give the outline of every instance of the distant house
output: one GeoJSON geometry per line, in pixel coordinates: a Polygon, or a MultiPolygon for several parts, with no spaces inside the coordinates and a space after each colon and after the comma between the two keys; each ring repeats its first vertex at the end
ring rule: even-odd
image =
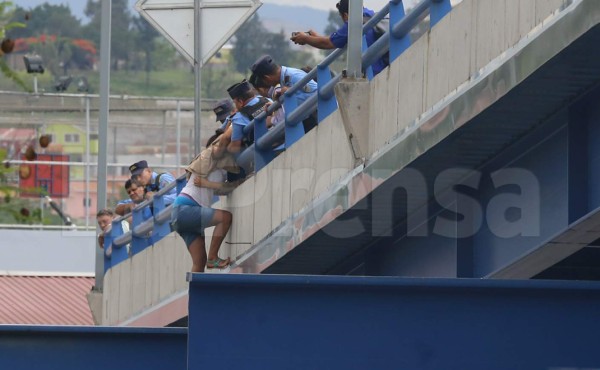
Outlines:
{"type": "MultiPolygon", "coordinates": [[[[54,124],[46,126],[45,134],[51,136],[51,145],[45,150],[48,152],[69,154],[71,162],[82,162],[85,160],[87,141],[85,130],[77,126],[65,124],[54,124]]],[[[84,179],[85,173],[85,166],[71,166],[70,174],[71,180],[77,180],[84,179]]],[[[97,133],[90,133],[90,155],[96,156],[98,152],[98,137],[97,133]]]]}

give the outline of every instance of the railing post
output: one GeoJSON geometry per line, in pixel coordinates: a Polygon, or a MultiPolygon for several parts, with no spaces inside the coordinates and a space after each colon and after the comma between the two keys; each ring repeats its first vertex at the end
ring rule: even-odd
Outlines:
{"type": "MultiPolygon", "coordinates": [[[[371,65],[367,65],[369,66],[365,66],[365,76],[370,82],[374,77],[374,75],[373,70],[371,65]]],[[[364,53],[367,51],[368,47],[367,42],[366,35],[363,35],[362,38],[363,39],[362,44],[362,53],[364,53]]]]}
{"type": "MultiPolygon", "coordinates": [[[[112,244],[111,240],[111,244],[107,244],[106,239],[105,239],[102,251],[104,263],[103,269],[104,267],[104,275],[111,268],[113,267],[111,256],[107,255],[107,248],[112,244]]],[[[94,241],[97,243],[97,240],[94,241]]]]}
{"type": "Polygon", "coordinates": [[[361,50],[364,52],[365,41],[363,40],[361,49],[360,39],[361,39],[363,28],[363,0],[354,0],[349,2],[349,10],[347,52],[347,76],[353,78],[362,78],[362,54],[361,50]]]}
{"type": "Polygon", "coordinates": [[[410,33],[401,38],[396,38],[391,31],[392,27],[396,24],[400,22],[406,15],[404,7],[403,2],[399,0],[397,1],[390,1],[390,20],[389,25],[390,29],[386,31],[390,33],[390,43],[389,50],[390,64],[400,56],[404,51],[411,46],[410,33]]]}
{"type": "MultiPolygon", "coordinates": [[[[255,161],[254,169],[256,172],[258,171],[267,165],[275,158],[274,151],[270,148],[266,150],[262,150],[256,145],[254,145],[255,151],[254,155],[255,161]]],[[[254,141],[256,142],[258,139],[266,134],[268,130],[266,126],[266,118],[261,119],[254,119],[254,141]]]]}
{"type": "Polygon", "coordinates": [[[285,124],[285,147],[289,148],[297,141],[301,139],[304,135],[304,128],[302,124],[295,122],[289,122],[288,118],[293,111],[297,108],[297,101],[295,97],[286,94],[285,95],[284,103],[283,101],[286,119],[285,124]]]}
{"type": "Polygon", "coordinates": [[[332,79],[331,75],[331,71],[328,65],[323,66],[319,64],[317,69],[318,89],[318,119],[319,123],[323,122],[328,116],[338,109],[337,101],[334,94],[328,98],[323,95],[322,92],[323,87],[332,79]]]}
{"type": "Polygon", "coordinates": [[[430,17],[431,22],[430,27],[434,26],[446,15],[450,12],[452,8],[450,0],[431,0],[430,17]]]}
{"type": "Polygon", "coordinates": [[[109,233],[105,235],[105,251],[108,246],[112,246],[111,264],[114,266],[128,259],[128,254],[126,246],[121,247],[117,247],[113,245],[113,241],[124,233],[121,221],[117,220],[113,220],[111,224],[111,229],[109,233]]]}
{"type": "Polygon", "coordinates": [[[154,224],[152,232],[152,240],[157,241],[161,239],[171,233],[170,222],[158,223],[158,217],[165,208],[164,200],[162,195],[157,194],[153,198],[153,208],[154,224]]]}
{"type": "Polygon", "coordinates": [[[143,214],[145,210],[148,210],[148,208],[143,208],[139,209],[135,208],[132,212],[132,218],[133,220],[131,229],[132,231],[132,235],[131,250],[132,256],[142,251],[150,245],[147,236],[142,237],[136,236],[134,231],[144,220],[143,214]]]}
{"type": "Polygon", "coordinates": [[[182,190],[185,186],[187,182],[187,180],[185,176],[183,177],[178,177],[176,180],[176,189],[178,196],[182,190]]]}

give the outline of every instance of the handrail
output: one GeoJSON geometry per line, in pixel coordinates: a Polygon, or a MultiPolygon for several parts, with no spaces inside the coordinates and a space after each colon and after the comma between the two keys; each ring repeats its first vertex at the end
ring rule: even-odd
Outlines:
{"type": "MultiPolygon", "coordinates": [[[[255,143],[241,152],[237,160],[240,167],[249,168],[258,152],[271,152],[274,147],[286,141],[286,147],[294,143],[289,144],[286,131],[297,126],[303,117],[314,112],[319,106],[319,115],[321,120],[321,105],[335,98],[335,85],[343,78],[340,74],[332,76],[329,67],[337,58],[344,53],[345,47],[333,51],[322,61],[297,83],[290,88],[264,112],[250,122],[242,131],[246,134],[252,131],[257,132],[257,123],[264,123],[266,117],[285,105],[287,99],[317,76],[325,79],[319,85],[318,94],[314,94],[290,112],[286,112],[286,119],[285,124],[281,124],[255,137],[255,143]]],[[[431,15],[432,25],[446,14],[450,5],[449,0],[422,0],[412,11],[390,25],[390,30],[384,34],[365,51],[362,56],[363,66],[369,67],[379,58],[389,51],[394,40],[405,38],[413,28],[427,16],[431,15]],[[432,11],[434,4],[439,6],[434,18],[432,11]]],[[[164,229],[164,225],[171,218],[172,204],[162,209],[155,209],[156,214],[151,218],[139,222],[126,233],[121,230],[115,231],[114,238],[110,238],[110,243],[105,245],[105,251],[111,246],[119,249],[130,243],[134,245],[133,254],[137,253],[135,246],[135,239],[151,239],[156,227],[164,229]]],[[[162,196],[177,186],[185,180],[184,174],[158,192],[153,199],[144,201],[136,206],[131,213],[125,215],[113,221],[113,225],[120,227],[120,223],[154,203],[155,199],[162,199],[162,196]]],[[[402,6],[402,0],[392,0],[363,25],[363,35],[391,12],[391,6],[402,6]]],[[[106,256],[105,263],[110,260],[112,256],[106,256]]],[[[160,208],[163,208],[163,202],[159,201],[160,208]]]]}
{"type": "MultiPolygon", "coordinates": [[[[264,112],[254,119],[247,125],[243,129],[244,135],[254,131],[256,123],[263,120],[269,115],[282,106],[285,100],[289,98],[296,92],[317,76],[319,69],[328,68],[338,57],[344,53],[346,47],[333,51],[317,66],[310,71],[299,81],[291,87],[273,104],[264,112]]],[[[285,127],[281,126],[270,130],[262,137],[255,139],[258,145],[253,144],[242,152],[238,158],[238,164],[242,167],[248,169],[252,163],[253,155],[257,149],[265,151],[269,150],[284,140],[285,134],[285,127]]],[[[300,122],[300,118],[315,112],[317,108],[318,94],[315,94],[291,112],[286,112],[286,120],[285,125],[289,126],[295,126],[300,122]]],[[[390,10],[390,4],[388,3],[367,22],[363,25],[363,35],[389,14],[390,10]]],[[[389,31],[377,41],[380,43],[377,45],[376,56],[365,61],[365,57],[363,57],[363,66],[370,66],[375,60],[386,52],[389,47],[384,49],[384,46],[389,45],[389,31]],[[386,41],[380,41],[387,35],[386,41]]],[[[334,94],[334,86],[342,77],[336,76],[326,84],[324,88],[319,88],[319,94],[321,98],[327,100],[332,98],[334,94]]],[[[401,0],[391,0],[396,4],[401,2],[401,0]]],[[[422,1],[428,6],[430,0],[422,1]]],[[[376,46],[374,44],[368,50],[376,46]]]]}

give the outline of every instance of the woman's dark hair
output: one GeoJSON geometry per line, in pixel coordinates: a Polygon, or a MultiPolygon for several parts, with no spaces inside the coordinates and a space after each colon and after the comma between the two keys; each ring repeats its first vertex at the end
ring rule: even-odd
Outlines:
{"type": "Polygon", "coordinates": [[[212,136],[207,140],[206,147],[208,147],[223,133],[222,130],[218,129],[219,130],[216,130],[214,135],[212,136]]]}
{"type": "Polygon", "coordinates": [[[349,12],[349,4],[348,0],[341,0],[336,4],[336,8],[337,8],[340,15],[349,12]]]}

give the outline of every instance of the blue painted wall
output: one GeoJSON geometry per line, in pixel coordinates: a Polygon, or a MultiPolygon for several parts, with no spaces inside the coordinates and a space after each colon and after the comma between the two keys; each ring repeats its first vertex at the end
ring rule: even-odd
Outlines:
{"type": "MultiPolygon", "coordinates": [[[[364,273],[373,276],[442,277],[483,277],[513,262],[544,243],[582,217],[600,206],[600,103],[600,87],[547,119],[478,169],[481,177],[470,184],[478,186],[460,186],[448,193],[434,196],[432,183],[444,167],[427,177],[427,195],[430,200],[428,207],[427,237],[406,237],[406,225],[396,228],[394,235],[377,240],[364,254],[364,273]],[[463,237],[453,238],[436,234],[436,223],[440,218],[462,220],[465,216],[475,220],[479,211],[484,218],[469,225],[461,224],[456,231],[463,237]],[[527,216],[539,214],[539,223],[526,224],[527,216]],[[535,196],[526,195],[526,188],[535,190],[535,196]],[[455,206],[460,212],[450,211],[455,206]]],[[[454,162],[450,158],[447,167],[454,162]]],[[[402,209],[394,213],[403,214],[402,209]]]]}
{"type": "Polygon", "coordinates": [[[15,326],[0,326],[0,370],[28,370],[32,369],[61,370],[105,370],[162,369],[185,370],[187,366],[187,329],[171,328],[148,329],[144,328],[75,327],[15,326]]]}
{"type": "Polygon", "coordinates": [[[600,282],[500,281],[473,279],[425,279],[227,274],[194,274],[190,286],[190,308],[189,369],[300,369],[442,369],[531,370],[600,368],[600,361],[594,336],[600,329],[600,321],[595,318],[600,306],[600,282]]]}

